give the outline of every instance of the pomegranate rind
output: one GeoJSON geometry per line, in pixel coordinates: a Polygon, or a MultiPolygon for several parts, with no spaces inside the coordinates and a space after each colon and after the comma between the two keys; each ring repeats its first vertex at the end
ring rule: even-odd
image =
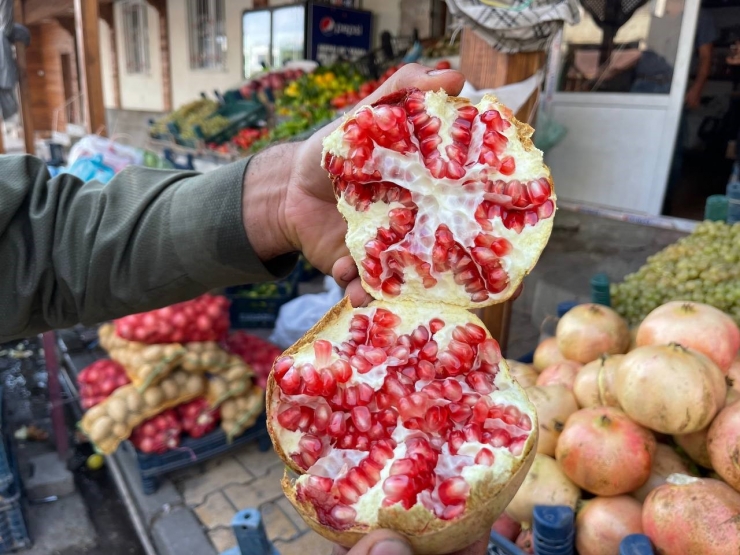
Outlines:
{"type": "MultiPolygon", "coordinates": [[[[449,304],[471,308],[479,308],[506,301],[514,294],[524,278],[532,270],[548,240],[552,229],[556,207],[556,198],[549,168],[544,164],[542,154],[530,139],[534,131],[532,127],[517,120],[510,111],[492,95],[485,95],[476,108],[482,113],[486,110],[496,110],[510,126],[503,132],[509,142],[505,153],[514,157],[521,166],[510,178],[476,161],[471,161],[465,165],[466,175],[459,179],[434,178],[425,168],[419,153],[398,154],[388,149],[374,160],[375,165],[383,170],[381,163],[389,160],[388,156],[409,156],[409,164],[415,164],[413,183],[384,175],[380,178],[360,183],[390,182],[411,191],[413,203],[431,214],[450,204],[456,187],[462,192],[462,184],[474,181],[481,186],[477,204],[464,207],[463,220],[471,226],[462,238],[455,233],[455,240],[469,253],[475,245],[473,238],[478,233],[490,234],[494,237],[506,239],[511,245],[511,252],[500,257],[499,261],[508,276],[508,282],[502,290],[496,292],[487,287],[488,296],[483,300],[473,300],[463,285],[457,284],[449,270],[438,272],[432,267],[432,275],[437,278],[437,283],[429,287],[424,285],[423,280],[413,268],[408,266],[403,272],[403,282],[397,295],[387,294],[381,286],[369,284],[361,263],[368,257],[365,246],[376,237],[377,229],[389,226],[388,213],[392,207],[402,207],[400,203],[385,204],[381,201],[373,202],[373,206],[383,205],[382,209],[360,211],[346,199],[342,188],[343,178],[332,173],[327,161],[334,157],[348,160],[351,147],[344,139],[348,124],[355,121],[356,113],[347,115],[343,123],[325,139],[321,165],[328,170],[335,185],[339,209],[348,224],[346,243],[359,269],[363,287],[374,299],[430,302],[436,300],[449,304]],[[482,169],[490,171],[490,180],[513,181],[542,180],[548,184],[552,213],[539,219],[534,225],[527,224],[519,231],[505,227],[500,215],[490,220],[493,230],[484,231],[472,214],[484,199],[484,187],[477,174],[482,169]],[[421,181],[427,182],[428,192],[417,184],[421,181]],[[448,197],[444,196],[445,189],[452,192],[448,197]]],[[[425,99],[457,108],[472,106],[467,98],[448,97],[444,91],[434,92],[425,93],[425,99]]],[[[379,100],[372,108],[386,104],[399,105],[415,90],[411,89],[395,93],[379,100]]],[[[432,264],[431,247],[426,246],[426,251],[415,246],[415,254],[419,254],[423,262],[432,264]]],[[[419,207],[419,213],[414,218],[414,229],[406,235],[413,235],[423,210],[419,207]]],[[[446,225],[453,225],[446,221],[440,221],[446,225]]]]}
{"type": "MultiPolygon", "coordinates": [[[[342,530],[323,524],[319,520],[313,503],[298,498],[296,479],[286,472],[283,483],[285,494],[311,528],[330,540],[348,547],[352,546],[366,533],[377,528],[390,528],[406,535],[418,554],[442,554],[469,545],[486,533],[514,495],[524,479],[535,455],[538,423],[535,409],[528,400],[524,391],[511,376],[503,358],[499,363],[498,377],[509,384],[506,390],[532,419],[532,429],[520,455],[506,456],[507,468],[503,476],[494,472],[498,466],[490,470],[480,467],[482,478],[469,482],[470,488],[463,515],[444,521],[418,502],[408,510],[399,504],[378,508],[377,521],[371,524],[357,523],[342,530]]],[[[428,317],[430,313],[439,314],[439,306],[375,301],[365,309],[353,309],[347,297],[333,308],[295,344],[281,356],[295,356],[312,349],[317,340],[333,336],[332,327],[361,311],[374,308],[386,308],[414,322],[427,321],[413,316],[420,312],[428,317]]],[[[299,477],[307,473],[293,459],[282,441],[281,428],[277,418],[282,392],[275,378],[275,366],[267,382],[267,428],[276,451],[289,470],[299,477]]],[[[483,325],[472,313],[458,307],[448,306],[440,316],[452,322],[458,322],[462,318],[485,329],[483,325]]]]}
{"type": "Polygon", "coordinates": [[[736,403],[725,408],[716,416],[709,429],[707,437],[707,448],[713,469],[734,489],[740,491],[740,404],[736,403]]]}

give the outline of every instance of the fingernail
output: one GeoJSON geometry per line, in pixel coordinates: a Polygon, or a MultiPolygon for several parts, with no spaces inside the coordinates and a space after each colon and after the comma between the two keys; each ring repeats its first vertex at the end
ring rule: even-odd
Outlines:
{"type": "Polygon", "coordinates": [[[384,540],[374,545],[370,551],[369,555],[413,555],[410,546],[406,543],[399,540],[392,539],[390,540],[384,540]]]}
{"type": "Polygon", "coordinates": [[[430,76],[436,76],[451,72],[456,70],[448,69],[434,69],[429,71],[426,73],[430,76]]]}

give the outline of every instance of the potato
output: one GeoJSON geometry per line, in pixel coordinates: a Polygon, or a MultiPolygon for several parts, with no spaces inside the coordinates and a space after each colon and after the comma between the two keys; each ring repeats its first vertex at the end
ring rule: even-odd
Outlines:
{"type": "Polygon", "coordinates": [[[90,421],[94,421],[98,419],[103,416],[107,416],[104,405],[99,404],[94,406],[87,410],[85,414],[85,418],[90,421]]]}
{"type": "Polygon", "coordinates": [[[159,386],[162,391],[163,395],[166,400],[172,400],[178,397],[180,393],[180,389],[177,384],[173,379],[167,379],[160,382],[159,386]]]}
{"type": "Polygon", "coordinates": [[[160,387],[152,387],[143,392],[143,399],[147,406],[147,407],[154,408],[159,407],[162,403],[164,399],[164,393],[160,387]]]}
{"type": "Polygon", "coordinates": [[[228,390],[226,382],[222,378],[216,377],[209,379],[208,386],[208,392],[210,396],[218,398],[227,393],[228,390]]]}
{"type": "Polygon", "coordinates": [[[141,413],[144,407],[144,400],[140,394],[135,389],[131,388],[126,391],[124,396],[127,408],[130,413],[135,414],[141,413]]]}
{"type": "Polygon", "coordinates": [[[187,382],[188,378],[187,374],[183,372],[175,372],[168,378],[173,380],[179,387],[184,387],[187,382]]]}
{"type": "Polygon", "coordinates": [[[179,345],[175,344],[169,344],[164,346],[162,350],[162,356],[168,360],[171,360],[182,354],[182,349],[179,345]]]}
{"type": "Polygon", "coordinates": [[[92,425],[90,426],[89,435],[90,439],[95,443],[99,443],[105,439],[110,435],[113,425],[113,420],[107,416],[101,416],[93,421],[92,425]]]}
{"type": "Polygon", "coordinates": [[[189,376],[185,387],[185,391],[190,394],[198,394],[202,393],[203,389],[203,380],[202,376],[198,375],[189,376]]]}
{"type": "Polygon", "coordinates": [[[146,380],[150,378],[155,372],[156,368],[153,364],[144,364],[137,367],[137,375],[140,380],[146,380]]]}
{"type": "Polygon", "coordinates": [[[112,429],[112,435],[119,439],[124,439],[128,437],[130,433],[130,429],[126,424],[122,423],[116,423],[112,429]]]}
{"type": "Polygon", "coordinates": [[[107,413],[116,423],[122,423],[126,421],[128,411],[125,400],[116,396],[110,398],[107,403],[107,413]]]}
{"type": "Polygon", "coordinates": [[[230,420],[234,420],[238,412],[236,401],[229,399],[224,402],[221,406],[221,416],[224,421],[230,420]]]}
{"type": "Polygon", "coordinates": [[[228,370],[224,376],[226,380],[230,382],[239,380],[248,377],[249,373],[248,369],[243,365],[235,365],[228,370]]]}

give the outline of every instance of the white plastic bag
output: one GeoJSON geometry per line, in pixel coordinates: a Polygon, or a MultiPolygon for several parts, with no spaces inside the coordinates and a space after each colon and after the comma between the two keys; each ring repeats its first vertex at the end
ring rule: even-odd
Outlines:
{"type": "Polygon", "coordinates": [[[324,287],[326,291],[322,293],[302,295],[283,305],[280,309],[273,332],[269,338],[271,342],[284,349],[290,346],[303,336],[306,332],[321,319],[328,310],[342,299],[344,292],[329,275],[324,278],[324,287]]]}
{"type": "Polygon", "coordinates": [[[543,75],[541,71],[539,71],[530,77],[520,82],[503,86],[495,89],[488,89],[476,90],[467,80],[459,96],[464,98],[468,98],[472,103],[477,104],[485,94],[491,94],[497,97],[500,102],[512,110],[513,113],[517,113],[539,86],[542,81],[543,75]]]}

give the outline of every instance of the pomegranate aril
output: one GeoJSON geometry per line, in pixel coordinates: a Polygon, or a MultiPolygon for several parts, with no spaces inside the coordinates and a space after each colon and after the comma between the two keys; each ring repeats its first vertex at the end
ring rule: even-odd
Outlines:
{"type": "Polygon", "coordinates": [[[301,377],[299,371],[295,367],[291,367],[284,375],[279,384],[281,390],[288,395],[293,395],[298,393],[301,388],[301,377]]]}
{"type": "Polygon", "coordinates": [[[344,406],[347,408],[351,408],[357,406],[359,398],[358,391],[356,386],[351,386],[344,389],[344,406]]]}
{"type": "Polygon", "coordinates": [[[450,451],[451,455],[456,455],[461,447],[466,441],[466,436],[462,430],[454,430],[449,433],[448,440],[448,444],[450,451]]]}
{"type": "Polygon", "coordinates": [[[465,175],[465,171],[461,163],[456,160],[451,160],[447,163],[446,170],[446,174],[448,178],[457,180],[463,178],[465,175]]]}
{"type": "Polygon", "coordinates": [[[336,485],[340,502],[349,505],[356,503],[359,499],[361,493],[349,479],[348,477],[337,480],[336,485]]]}
{"type": "Polygon", "coordinates": [[[354,424],[358,430],[362,432],[366,432],[370,429],[372,425],[371,418],[371,414],[369,410],[366,406],[355,406],[351,411],[351,416],[354,424]]]}
{"type": "Polygon", "coordinates": [[[489,410],[489,406],[486,397],[479,397],[475,404],[473,405],[472,409],[473,413],[472,415],[473,421],[479,423],[483,423],[488,417],[489,410]]]}
{"type": "Polygon", "coordinates": [[[356,511],[351,507],[346,506],[338,504],[331,509],[331,517],[335,520],[341,523],[350,523],[354,521],[356,517],[356,511]]]}
{"type": "Polygon", "coordinates": [[[413,494],[413,485],[411,480],[407,474],[397,474],[387,477],[383,484],[383,490],[389,498],[396,500],[400,500],[413,494]]]}
{"type": "Polygon", "coordinates": [[[494,430],[490,432],[491,436],[488,442],[492,447],[506,447],[510,445],[512,439],[509,433],[505,430],[499,428],[494,430]]]}
{"type": "Polygon", "coordinates": [[[390,408],[387,408],[376,413],[377,422],[381,424],[386,427],[396,426],[398,416],[395,410],[390,408]]]}
{"type": "Polygon", "coordinates": [[[465,503],[460,503],[458,504],[446,506],[441,515],[439,516],[444,520],[451,520],[456,518],[460,516],[464,513],[465,503]]]}
{"type": "Polygon", "coordinates": [[[301,376],[304,382],[304,393],[310,395],[316,395],[322,392],[322,388],[321,377],[314,367],[310,364],[306,364],[301,367],[301,376]]]}
{"type": "Polygon", "coordinates": [[[435,379],[436,373],[434,366],[430,361],[424,360],[419,360],[416,369],[417,376],[419,380],[429,381],[435,379]]]}
{"type": "Polygon", "coordinates": [[[358,354],[350,358],[350,365],[356,369],[360,374],[364,374],[368,372],[373,368],[373,364],[363,357],[358,354]]]}
{"type": "Polygon", "coordinates": [[[301,451],[305,453],[309,453],[315,457],[318,458],[322,451],[323,447],[321,440],[317,437],[310,434],[306,434],[298,441],[298,446],[301,451]]]}
{"type": "Polygon", "coordinates": [[[443,394],[445,398],[451,401],[458,401],[462,398],[463,392],[461,384],[457,381],[453,379],[447,379],[442,382],[442,386],[443,394]]]}
{"type": "Polygon", "coordinates": [[[447,408],[438,406],[433,406],[429,408],[424,417],[426,425],[426,430],[430,433],[437,433],[444,428],[447,427],[447,422],[448,412],[447,408]]]}
{"type": "Polygon", "coordinates": [[[476,455],[474,460],[475,464],[485,465],[488,466],[492,466],[495,459],[493,454],[488,448],[482,448],[476,455]]]}
{"type": "Polygon", "coordinates": [[[380,466],[380,468],[384,467],[387,460],[393,457],[393,447],[386,441],[381,440],[374,444],[371,449],[368,458],[380,466]]]}
{"type": "Polygon", "coordinates": [[[424,345],[419,352],[419,358],[424,360],[431,361],[436,360],[438,352],[438,346],[435,340],[431,340],[424,345]]]}
{"type": "Polygon", "coordinates": [[[381,475],[382,466],[378,467],[378,466],[371,458],[367,458],[360,462],[358,467],[366,477],[368,482],[371,486],[376,484],[379,480],[381,475]]]}
{"type": "Polygon", "coordinates": [[[446,505],[458,504],[465,501],[470,491],[470,486],[461,476],[455,476],[445,480],[439,485],[438,492],[441,501],[446,505]]]}
{"type": "Polygon", "coordinates": [[[390,468],[389,474],[390,476],[401,475],[412,475],[415,471],[415,464],[413,460],[409,458],[405,458],[401,459],[398,459],[393,462],[390,468]]]}
{"type": "Polygon", "coordinates": [[[459,424],[465,423],[470,417],[472,413],[472,409],[468,406],[463,404],[454,403],[450,403],[448,407],[450,418],[453,421],[459,424]]]}
{"type": "Polygon", "coordinates": [[[445,324],[441,319],[436,318],[431,320],[430,319],[429,326],[430,330],[433,334],[438,332],[443,328],[445,324]]]}
{"type": "Polygon", "coordinates": [[[286,409],[281,411],[278,415],[278,421],[281,426],[291,431],[295,431],[298,429],[298,425],[301,415],[300,407],[296,405],[291,405],[286,409]]]}
{"type": "Polygon", "coordinates": [[[334,484],[334,482],[331,478],[313,475],[309,475],[307,482],[307,487],[315,488],[325,493],[329,493],[334,484]]]}
{"type": "Polygon", "coordinates": [[[314,412],[313,425],[314,429],[318,431],[322,431],[326,429],[329,423],[330,419],[332,415],[332,411],[330,407],[325,404],[321,404],[316,408],[314,412]]]}
{"type": "Polygon", "coordinates": [[[523,414],[517,424],[518,427],[526,431],[530,431],[532,428],[532,423],[531,419],[528,415],[524,414],[523,414]]]}
{"type": "Polygon", "coordinates": [[[448,375],[453,376],[457,376],[464,372],[465,369],[459,358],[449,351],[440,352],[438,359],[440,364],[445,370],[448,375]]]}
{"type": "Polygon", "coordinates": [[[345,420],[344,413],[340,412],[333,412],[329,420],[328,430],[328,434],[333,437],[340,437],[345,434],[347,429],[345,420]]]}
{"type": "Polygon", "coordinates": [[[482,395],[489,395],[494,389],[493,383],[490,375],[483,372],[474,371],[466,374],[466,382],[478,393],[482,395]]]}
{"type": "Polygon", "coordinates": [[[518,456],[522,454],[524,447],[526,443],[527,437],[523,436],[524,437],[513,439],[510,445],[509,449],[513,455],[518,456]]]}
{"type": "Polygon", "coordinates": [[[292,367],[294,362],[293,358],[289,356],[285,356],[280,358],[276,360],[274,368],[274,379],[279,383],[287,372],[292,367]]]}
{"type": "Polygon", "coordinates": [[[337,384],[336,380],[334,376],[329,369],[323,369],[320,374],[321,382],[321,392],[322,396],[326,397],[330,397],[336,393],[337,389],[337,384]]]}

